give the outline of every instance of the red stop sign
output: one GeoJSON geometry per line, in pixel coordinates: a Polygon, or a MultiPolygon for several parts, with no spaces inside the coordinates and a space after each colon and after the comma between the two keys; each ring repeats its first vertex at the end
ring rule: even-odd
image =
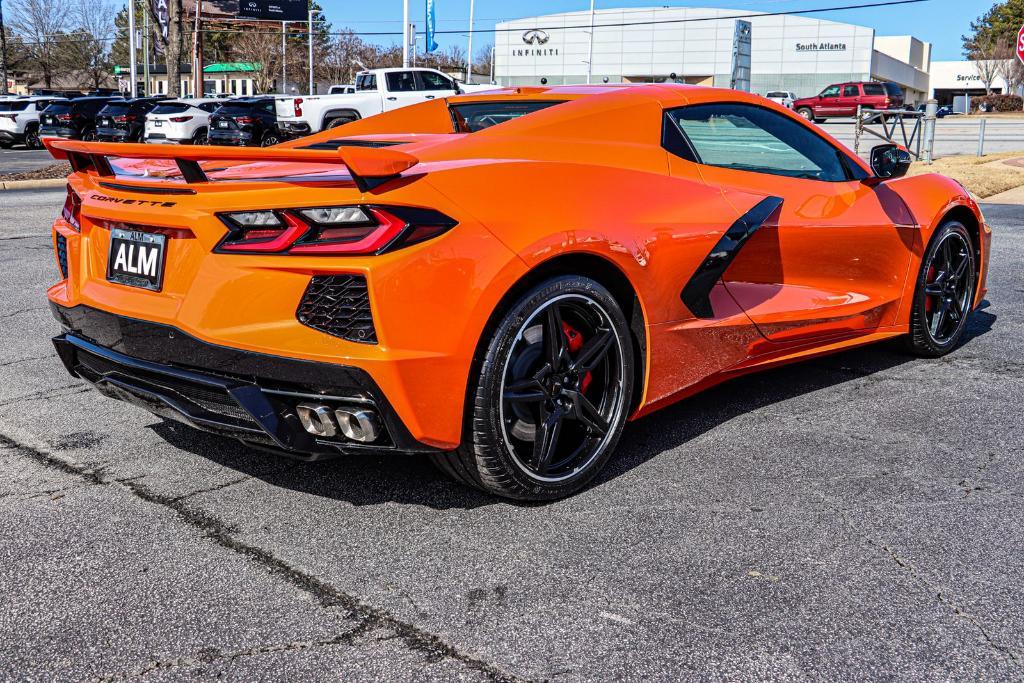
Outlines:
{"type": "Polygon", "coordinates": [[[1024,26],[1022,26],[1017,36],[1016,53],[1019,59],[1024,63],[1024,26]]]}

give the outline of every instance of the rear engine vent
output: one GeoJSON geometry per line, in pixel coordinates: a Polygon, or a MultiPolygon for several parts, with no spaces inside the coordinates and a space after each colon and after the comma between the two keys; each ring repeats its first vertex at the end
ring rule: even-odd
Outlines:
{"type": "Polygon", "coordinates": [[[68,266],[67,241],[63,235],[57,233],[56,236],[55,243],[58,265],[63,279],[67,279],[69,274],[68,266]]]}
{"type": "Polygon", "coordinates": [[[298,321],[312,328],[349,341],[373,344],[378,342],[371,313],[366,280],[363,276],[351,275],[313,276],[297,311],[298,321]]]}

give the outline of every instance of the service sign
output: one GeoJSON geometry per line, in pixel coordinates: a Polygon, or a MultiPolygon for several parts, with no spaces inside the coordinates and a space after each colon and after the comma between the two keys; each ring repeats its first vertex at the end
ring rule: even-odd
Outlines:
{"type": "Polygon", "coordinates": [[[281,21],[308,21],[308,7],[307,0],[239,0],[239,5],[237,17],[251,19],[281,21]]]}

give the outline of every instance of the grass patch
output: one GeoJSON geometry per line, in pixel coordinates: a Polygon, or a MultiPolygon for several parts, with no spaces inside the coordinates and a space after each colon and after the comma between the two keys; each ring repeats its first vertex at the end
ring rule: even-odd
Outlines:
{"type": "Polygon", "coordinates": [[[1024,185],[1024,167],[1012,166],[998,162],[1005,159],[1024,158],[1024,151],[986,155],[982,157],[970,156],[951,156],[938,159],[930,166],[920,162],[913,162],[907,175],[918,175],[926,173],[937,173],[951,177],[962,183],[966,188],[980,197],[984,198],[1024,185]]]}

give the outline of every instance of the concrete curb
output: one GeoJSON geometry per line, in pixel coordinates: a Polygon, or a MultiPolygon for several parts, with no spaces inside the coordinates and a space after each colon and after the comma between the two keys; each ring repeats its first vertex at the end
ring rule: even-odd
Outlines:
{"type": "Polygon", "coordinates": [[[67,178],[62,178],[58,179],[23,180],[11,181],[0,181],[0,190],[14,190],[37,189],[64,187],[67,183],[67,178]]]}
{"type": "Polygon", "coordinates": [[[991,196],[981,199],[982,204],[988,203],[997,204],[1015,205],[1024,206],[1024,186],[1019,186],[991,196]]]}

